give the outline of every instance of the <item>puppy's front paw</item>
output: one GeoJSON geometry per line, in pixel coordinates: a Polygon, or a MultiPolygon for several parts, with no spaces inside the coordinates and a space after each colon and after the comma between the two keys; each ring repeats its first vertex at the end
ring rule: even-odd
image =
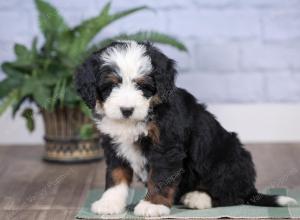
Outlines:
{"type": "Polygon", "coordinates": [[[126,202],[128,194],[128,186],[125,184],[120,184],[106,190],[100,199],[92,204],[91,208],[92,212],[96,213],[97,214],[119,214],[123,212],[124,212],[126,206],[126,202]]]}
{"type": "Polygon", "coordinates": [[[170,208],[166,207],[168,206],[157,204],[153,204],[147,201],[141,200],[134,209],[134,214],[138,216],[150,217],[154,217],[166,215],[170,214],[170,208]]]}
{"type": "Polygon", "coordinates": [[[126,204],[124,201],[117,198],[101,198],[101,199],[93,203],[91,207],[92,212],[93,212],[97,214],[119,214],[125,211],[126,204]]]}

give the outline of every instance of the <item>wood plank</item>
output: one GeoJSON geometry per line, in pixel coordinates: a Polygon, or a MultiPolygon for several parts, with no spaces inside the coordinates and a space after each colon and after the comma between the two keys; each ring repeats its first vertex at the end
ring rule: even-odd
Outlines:
{"type": "MultiPolygon", "coordinates": [[[[86,164],[69,165],[44,163],[41,158],[44,149],[40,146],[10,146],[8,147],[0,147],[0,219],[73,219],[79,209],[82,205],[86,196],[88,190],[92,188],[104,187],[105,181],[105,161],[86,164]]],[[[252,153],[254,162],[257,168],[257,185],[259,189],[274,187],[279,187],[300,188],[300,144],[251,144],[245,146],[252,153]]],[[[135,181],[132,186],[142,186],[135,181]]]]}
{"type": "MultiPolygon", "coordinates": [[[[9,149],[1,147],[0,151],[1,153],[6,152],[6,160],[1,160],[1,165],[9,164],[8,169],[2,171],[0,178],[0,189],[1,201],[1,209],[6,210],[10,210],[9,214],[5,213],[6,218],[8,214],[11,219],[16,218],[24,212],[24,210],[38,210],[49,211],[59,209],[66,210],[72,206],[72,218],[74,217],[78,209],[83,202],[87,191],[90,187],[89,185],[93,178],[95,167],[97,163],[89,164],[66,165],[58,164],[49,164],[41,161],[41,157],[42,147],[39,151],[38,147],[22,147],[22,149],[14,148],[9,149]]],[[[30,211],[30,216],[34,216],[33,215],[30,211]]]]}
{"type": "Polygon", "coordinates": [[[57,220],[72,219],[76,219],[73,217],[77,214],[74,214],[74,210],[67,210],[69,209],[62,210],[58,210],[52,209],[54,210],[40,211],[37,214],[37,219],[40,220],[57,220]]]}
{"type": "Polygon", "coordinates": [[[257,184],[258,189],[262,189],[274,187],[281,187],[296,188],[300,186],[300,167],[299,160],[300,152],[300,148],[299,144],[254,144],[250,145],[247,145],[246,149],[249,149],[252,155],[254,163],[256,167],[257,173],[257,184]]]}
{"type": "Polygon", "coordinates": [[[90,188],[91,183],[94,177],[95,166],[97,166],[97,162],[92,164],[85,164],[73,165],[66,171],[65,175],[65,179],[60,183],[53,202],[52,207],[55,209],[62,209],[66,207],[71,208],[76,208],[80,206],[84,201],[87,192],[90,188]]]}
{"type": "Polygon", "coordinates": [[[37,220],[40,211],[38,210],[22,210],[22,212],[21,212],[17,210],[1,210],[0,213],[0,219],[3,220],[37,220]]]}
{"type": "MultiPolygon", "coordinates": [[[[6,157],[1,160],[0,164],[1,168],[3,165],[5,168],[0,174],[0,197],[5,199],[0,200],[0,206],[4,209],[8,209],[13,210],[17,207],[20,207],[27,202],[22,196],[25,193],[26,189],[35,178],[37,176],[44,171],[45,167],[44,167],[40,160],[40,155],[41,151],[35,147],[31,148],[25,147],[18,148],[12,147],[6,148],[6,157]]],[[[1,153],[3,150],[1,146],[1,153]]]]}
{"type": "Polygon", "coordinates": [[[77,210],[69,209],[62,210],[58,210],[52,209],[54,210],[21,210],[23,211],[15,210],[4,210],[0,211],[0,219],[3,220],[54,220],[74,220],[77,213],[77,210]]]}

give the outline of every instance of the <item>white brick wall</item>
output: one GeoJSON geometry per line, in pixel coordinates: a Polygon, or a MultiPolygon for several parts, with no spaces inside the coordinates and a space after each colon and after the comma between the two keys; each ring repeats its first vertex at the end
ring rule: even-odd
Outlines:
{"type": "MultiPolygon", "coordinates": [[[[148,11],[142,12],[127,18],[105,29],[98,39],[122,32],[131,32],[143,29],[150,29],[162,31],[172,34],[186,43],[189,49],[189,54],[181,53],[172,48],[162,46],[163,51],[178,62],[179,70],[178,85],[185,87],[194,93],[200,101],[207,102],[300,102],[300,0],[113,0],[113,10],[118,10],[145,4],[153,8],[156,12],[148,11]]],[[[12,49],[14,42],[30,44],[32,37],[39,34],[33,1],[27,0],[10,0],[8,1],[0,1],[0,62],[13,58],[12,49]]],[[[83,19],[97,14],[106,1],[102,0],[48,0],[57,6],[70,25],[74,25],[83,19]]]]}

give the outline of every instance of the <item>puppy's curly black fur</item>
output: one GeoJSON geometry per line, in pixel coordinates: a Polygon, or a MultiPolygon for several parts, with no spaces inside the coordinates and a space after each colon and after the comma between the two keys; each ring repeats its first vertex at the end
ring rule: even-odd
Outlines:
{"type": "MultiPolygon", "coordinates": [[[[174,203],[180,203],[183,196],[187,193],[196,191],[208,194],[211,199],[211,207],[245,204],[264,206],[274,206],[287,205],[279,201],[279,196],[266,195],[258,193],[255,187],[256,174],[250,153],[244,148],[235,133],[226,131],[211,113],[207,111],[205,106],[198,103],[193,95],[182,89],[175,86],[176,71],[174,62],[152,45],[148,43],[137,43],[145,48],[145,55],[151,59],[152,70],[149,74],[152,78],[155,89],[150,96],[153,101],[150,106],[148,114],[145,120],[148,130],[147,135],[141,134],[134,144],[138,146],[146,160],[145,169],[148,174],[148,178],[144,180],[148,188],[148,193],[145,199],[154,204],[162,204],[170,207],[174,203]]],[[[101,96],[100,75],[104,74],[101,68],[102,62],[99,57],[103,51],[110,47],[126,47],[126,43],[117,42],[93,54],[78,70],[76,77],[76,83],[77,89],[90,108],[94,109],[97,99],[100,103],[106,100],[99,100],[101,96]]],[[[116,168],[120,167],[130,173],[132,169],[129,161],[119,155],[116,149],[119,144],[108,134],[103,134],[103,144],[108,168],[106,180],[106,189],[116,185],[116,177],[113,173],[116,168]]]]}

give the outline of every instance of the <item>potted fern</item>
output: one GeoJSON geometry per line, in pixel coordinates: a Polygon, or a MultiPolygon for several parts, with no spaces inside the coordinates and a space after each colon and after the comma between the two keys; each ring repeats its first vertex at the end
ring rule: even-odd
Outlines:
{"type": "Polygon", "coordinates": [[[101,154],[98,138],[99,138],[92,125],[89,110],[77,95],[73,86],[73,74],[75,69],[82,61],[87,56],[93,51],[106,45],[115,40],[146,40],[169,45],[185,52],[186,49],[184,45],[175,39],[165,34],[151,31],[142,31],[130,34],[122,34],[94,43],[92,41],[101,31],[111,23],[142,10],[147,10],[146,6],[137,7],[114,13],[110,12],[111,2],[107,3],[98,15],[89,19],[83,21],[78,25],[74,27],[69,27],[65,22],[63,18],[53,6],[43,0],[35,0],[36,7],[38,11],[40,28],[44,38],[42,45],[38,47],[38,42],[36,36],[33,40],[30,48],[20,44],[15,44],[14,48],[16,59],[11,62],[6,62],[2,64],[2,69],[6,76],[0,83],[0,114],[4,112],[7,108],[12,107],[12,113],[14,117],[21,110],[21,116],[25,119],[28,130],[32,132],[35,128],[35,122],[34,118],[36,114],[41,113],[44,121],[45,129],[45,134],[44,138],[46,143],[45,159],[53,161],[87,161],[100,158],[101,154]]]}

